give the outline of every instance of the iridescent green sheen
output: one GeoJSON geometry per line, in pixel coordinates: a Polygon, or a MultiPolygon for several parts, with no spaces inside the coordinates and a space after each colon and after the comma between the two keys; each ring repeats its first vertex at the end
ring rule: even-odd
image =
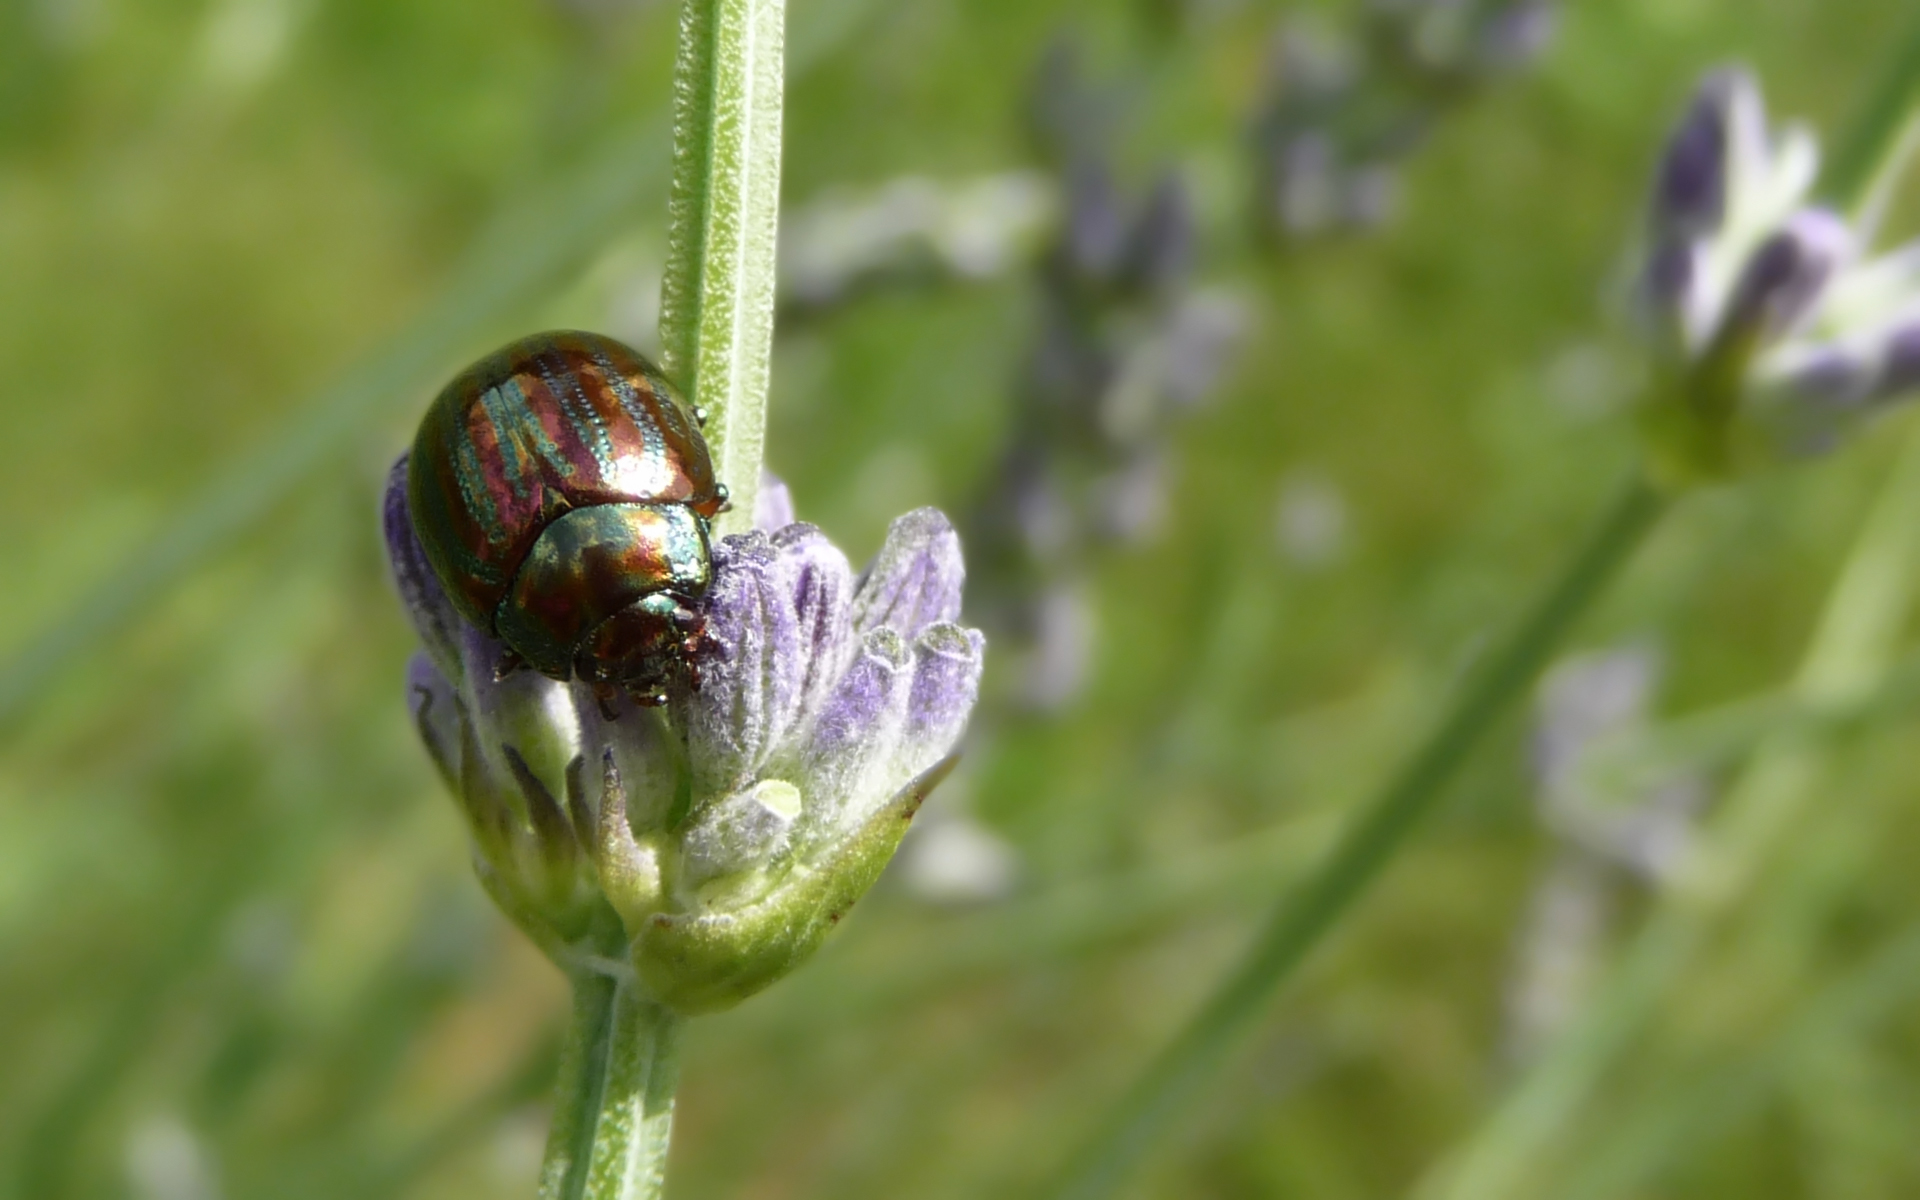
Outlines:
{"type": "Polygon", "coordinates": [[[682,505],[608,504],[573,510],[550,523],[526,556],[506,600],[499,607],[496,625],[499,635],[541,673],[564,678],[572,667],[581,638],[624,609],[661,590],[694,598],[704,593],[712,575],[706,521],[682,505]]]}
{"type": "Polygon", "coordinates": [[[561,330],[522,338],[461,372],[437,397],[421,422],[410,459],[408,489],[415,530],[440,582],[465,617],[496,635],[534,667],[554,678],[584,677],[656,693],[663,672],[641,658],[669,652],[686,638],[668,635],[667,622],[683,632],[698,626],[688,607],[704,593],[709,578],[708,522],[726,503],[697,422],[655,367],[634,350],[603,335],[561,330]],[[663,600],[636,608],[655,594],[663,600]]]}

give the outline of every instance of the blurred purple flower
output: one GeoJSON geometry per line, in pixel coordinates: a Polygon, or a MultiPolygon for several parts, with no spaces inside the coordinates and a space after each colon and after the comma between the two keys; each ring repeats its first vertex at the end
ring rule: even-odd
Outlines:
{"type": "Polygon", "coordinates": [[[1734,426],[1749,421],[1762,432],[1761,448],[1795,453],[1827,448],[1860,411],[1908,395],[1920,382],[1912,356],[1920,329],[1920,242],[1874,258],[1864,253],[1872,233],[1811,200],[1819,164],[1819,145],[1803,127],[1772,128],[1756,82],[1744,71],[1725,68],[1706,77],[1669,139],[1653,186],[1641,278],[1643,305],[1672,385],[1656,401],[1666,407],[1664,462],[1686,475],[1717,474],[1737,467],[1750,440],[1734,426]]]}

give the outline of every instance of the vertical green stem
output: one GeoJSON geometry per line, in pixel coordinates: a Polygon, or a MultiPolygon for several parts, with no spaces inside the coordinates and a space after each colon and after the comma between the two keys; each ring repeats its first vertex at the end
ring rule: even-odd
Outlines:
{"type": "Polygon", "coordinates": [[[664,1177],[677,1075],[681,1018],[642,996],[632,984],[593,973],[576,979],[573,1022],[562,1060],[554,1117],[540,1179],[539,1200],[651,1200],[664,1195],[664,1177]]]}
{"type": "MultiPolygon", "coordinates": [[[[717,476],[733,494],[734,508],[718,522],[721,533],[751,526],[762,459],[773,320],[783,87],[784,0],[683,0],[674,89],[673,177],[669,203],[669,257],[663,286],[661,327],[665,369],[703,413],[717,476]]],[[[540,1200],[648,1200],[662,1195],[677,1070],[680,1018],[638,993],[635,985],[594,974],[577,978],[573,1027],[562,1061],[559,1096],[541,1177],[540,1200]]]]}
{"type": "Polygon", "coordinates": [[[665,370],[708,416],[707,437],[717,474],[733,494],[734,508],[718,522],[722,533],[750,527],[762,461],[773,326],[782,111],[784,0],[683,0],[675,89],[674,171],[669,207],[669,251],[662,293],[661,329],[665,370]]]}
{"type": "Polygon", "coordinates": [[[1474,668],[1449,711],[1399,773],[1360,814],[1334,850],[1298,890],[1287,895],[1247,953],[1193,1019],[1105,1121],[1056,1190],[1058,1196],[1082,1200],[1109,1195],[1130,1178],[1158,1139],[1252,1028],[1274,994],[1337,921],[1370,886],[1442,794],[1445,785],[1502,714],[1531,683],[1570,627],[1638,546],[1666,507],[1665,498],[1635,475],[1560,575],[1515,629],[1474,668]]]}
{"type": "Polygon", "coordinates": [[[606,976],[590,972],[574,980],[572,1017],[562,1051],[555,1093],[555,1104],[540,1179],[539,1200],[556,1200],[579,1193],[570,1183],[576,1165],[589,1159],[611,1031],[615,982],[606,976]]]}

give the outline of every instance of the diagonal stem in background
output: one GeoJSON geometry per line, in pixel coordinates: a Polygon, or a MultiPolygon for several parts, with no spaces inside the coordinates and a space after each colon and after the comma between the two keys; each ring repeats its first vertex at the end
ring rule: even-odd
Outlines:
{"type": "MultiPolygon", "coordinates": [[[[1580,1015],[1505,1100],[1473,1139],[1432,1174],[1416,1194],[1426,1200],[1493,1200],[1538,1194],[1538,1170],[1616,1061],[1655,1014],[1668,989],[1737,904],[1802,814],[1825,764],[1825,739],[1818,728],[1789,728],[1763,743],[1723,801],[1718,816],[1620,962],[1580,1015]]],[[[1920,546],[1911,533],[1920,520],[1920,429],[1916,429],[1845,566],[1793,685],[1795,694],[1809,704],[1844,704],[1868,692],[1881,682],[1920,584],[1920,546]]]]}
{"type": "MultiPolygon", "coordinates": [[[[1827,765],[1828,739],[1817,726],[1791,725],[1761,742],[1656,909],[1585,1008],[1468,1142],[1430,1171],[1414,1191],[1421,1200],[1487,1200],[1530,1194],[1526,1189],[1615,1063],[1650,1022],[1667,992],[1747,893],[1761,868],[1781,848],[1827,765]]],[[[1846,562],[1789,691],[1794,699],[1810,708],[1842,708],[1860,703],[1886,683],[1902,627],[1920,590],[1920,550],[1911,533],[1920,516],[1920,430],[1916,428],[1846,562]]],[[[1916,19],[1893,50],[1824,175],[1822,192],[1841,211],[1879,207],[1915,149],[1914,125],[1920,118],[1920,19],[1916,19]]]]}
{"type": "Polygon", "coordinates": [[[1519,625],[1472,669],[1452,707],[1403,768],[1362,812],[1322,865],[1284,899],[1250,949],[1196,1015],[1102,1124],[1053,1193],[1077,1200],[1111,1195],[1134,1174],[1157,1140],[1214,1075],[1311,950],[1366,891],[1438,800],[1464,760],[1533,680],[1573,624],[1628,559],[1665,510],[1667,501],[1636,474],[1622,489],[1599,524],[1519,625]]]}

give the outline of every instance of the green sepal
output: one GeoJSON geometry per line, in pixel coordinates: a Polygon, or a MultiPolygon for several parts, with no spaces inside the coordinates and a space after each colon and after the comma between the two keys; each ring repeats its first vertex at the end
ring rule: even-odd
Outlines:
{"type": "Polygon", "coordinates": [[[1749,365],[1758,348],[1758,332],[1750,328],[1724,330],[1697,361],[1661,371],[1639,413],[1649,481],[1668,494],[1728,481],[1780,459],[1778,431],[1769,428],[1755,411],[1749,392],[1749,365]]]}
{"type": "Polygon", "coordinates": [[[949,756],[909,783],[855,831],[814,861],[798,864],[774,890],[756,902],[732,911],[682,914],[657,913],[648,918],[632,939],[632,957],[642,982],[659,1001],[688,1016],[726,1009],[779,980],[811,955],[852,906],[878,879],[927,795],[951,770],[958,756],[949,756]]]}

